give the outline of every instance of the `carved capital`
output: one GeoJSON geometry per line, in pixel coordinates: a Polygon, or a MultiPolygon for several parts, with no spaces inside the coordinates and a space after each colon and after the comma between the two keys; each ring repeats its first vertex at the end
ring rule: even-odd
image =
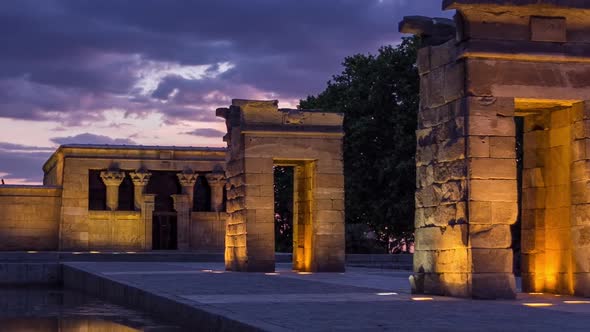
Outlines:
{"type": "Polygon", "coordinates": [[[196,182],[198,177],[198,173],[188,172],[181,172],[183,173],[178,173],[177,176],[182,187],[189,187],[194,186],[196,182]]]}
{"type": "Polygon", "coordinates": [[[115,170],[108,170],[106,171],[102,171],[100,174],[101,178],[103,182],[107,187],[112,186],[119,186],[123,180],[125,176],[125,173],[121,171],[115,170]]]}
{"type": "Polygon", "coordinates": [[[219,172],[212,172],[214,173],[209,173],[205,175],[207,181],[210,186],[221,186],[225,185],[226,180],[225,173],[219,172]]]}
{"type": "Polygon", "coordinates": [[[129,173],[130,177],[133,182],[134,186],[145,186],[147,185],[152,174],[150,172],[144,171],[135,171],[137,172],[133,172],[129,173]]]}

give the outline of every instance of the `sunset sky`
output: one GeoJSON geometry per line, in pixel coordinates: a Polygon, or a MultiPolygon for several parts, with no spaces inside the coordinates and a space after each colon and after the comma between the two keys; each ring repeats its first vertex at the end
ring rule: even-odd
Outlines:
{"type": "Polygon", "coordinates": [[[279,99],[281,107],[296,107],[299,99],[322,91],[330,77],[340,71],[343,57],[359,53],[374,53],[382,45],[397,44],[401,37],[397,30],[397,23],[406,15],[442,16],[449,17],[453,14],[440,12],[442,0],[96,0],[1,0],[0,5],[0,175],[8,184],[39,183],[42,179],[41,165],[60,144],[77,143],[197,146],[223,146],[224,123],[214,116],[216,107],[228,106],[232,98],[257,99],[279,99]]]}

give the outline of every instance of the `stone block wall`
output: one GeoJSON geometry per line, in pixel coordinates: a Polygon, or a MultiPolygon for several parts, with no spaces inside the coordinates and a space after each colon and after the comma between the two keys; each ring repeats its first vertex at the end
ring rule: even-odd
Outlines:
{"type": "Polygon", "coordinates": [[[515,283],[512,269],[513,259],[510,226],[516,222],[518,207],[515,144],[514,99],[483,96],[471,96],[466,89],[466,61],[457,57],[457,43],[453,40],[441,45],[424,47],[420,50],[418,64],[421,77],[421,102],[418,121],[416,162],[417,168],[416,214],[415,218],[416,240],[413,287],[416,292],[483,298],[512,298],[515,294],[515,283]]]}
{"type": "Polygon", "coordinates": [[[143,250],[144,246],[146,233],[140,211],[88,211],[88,231],[89,235],[88,242],[88,246],[94,250],[143,250]]]}
{"type": "Polygon", "coordinates": [[[468,248],[467,201],[467,150],[466,121],[463,104],[463,78],[464,62],[453,59],[454,43],[449,42],[439,46],[431,46],[420,49],[418,56],[418,66],[421,78],[421,102],[418,119],[416,162],[417,166],[415,228],[416,244],[414,256],[414,290],[418,292],[464,296],[470,293],[468,287],[471,278],[470,255],[468,248]]]}
{"type": "MultiPolygon", "coordinates": [[[[572,285],[574,294],[581,296],[590,297],[590,101],[574,104],[571,110],[572,120],[571,169],[570,173],[571,179],[571,229],[572,273],[572,285]]],[[[561,236],[567,236],[567,233],[561,236]]]]}
{"type": "Polygon", "coordinates": [[[61,201],[61,189],[53,187],[29,186],[14,186],[2,185],[0,189],[0,250],[56,250],[58,245],[59,221],[61,201]]]}
{"type": "Polygon", "coordinates": [[[211,251],[220,252],[225,249],[225,235],[227,214],[222,212],[191,212],[190,237],[190,249],[200,251],[211,251]]]}

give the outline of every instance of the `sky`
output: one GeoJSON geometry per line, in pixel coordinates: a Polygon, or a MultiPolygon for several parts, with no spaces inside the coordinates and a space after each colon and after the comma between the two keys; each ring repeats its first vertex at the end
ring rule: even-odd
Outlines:
{"type": "Polygon", "coordinates": [[[299,100],[321,92],[330,78],[342,70],[341,63],[346,56],[362,53],[376,53],[380,46],[399,43],[401,36],[397,31],[398,22],[407,15],[451,16],[441,11],[441,0],[1,0],[0,5],[0,177],[8,184],[40,184],[43,178],[42,165],[60,144],[129,144],[221,147],[225,126],[222,120],[215,117],[215,108],[228,106],[233,98],[252,99],[278,99],[281,107],[296,107],[299,100]]]}

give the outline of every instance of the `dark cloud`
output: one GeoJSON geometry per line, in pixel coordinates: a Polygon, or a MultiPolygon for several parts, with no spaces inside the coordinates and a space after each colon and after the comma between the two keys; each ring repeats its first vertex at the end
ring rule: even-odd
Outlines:
{"type": "Polygon", "coordinates": [[[165,124],[181,120],[215,121],[212,111],[218,106],[226,106],[230,97],[250,98],[268,94],[277,99],[296,99],[319,92],[331,76],[338,72],[343,57],[357,53],[374,52],[379,46],[398,41],[397,22],[405,15],[440,15],[441,0],[284,0],[221,0],[211,1],[149,0],[143,1],[93,0],[4,1],[0,8],[0,46],[0,117],[39,120],[57,120],[67,126],[104,120],[103,110],[119,109],[131,114],[163,113],[165,124]],[[171,73],[162,77],[153,73],[173,66],[212,65],[201,79],[171,73]],[[156,89],[148,95],[136,84],[150,75],[157,81],[151,83],[156,89]],[[229,63],[234,67],[219,76],[220,63],[229,63]]]}
{"type": "Polygon", "coordinates": [[[54,148],[50,147],[29,146],[27,145],[18,144],[6,142],[0,142],[0,150],[9,151],[53,151],[54,148]]]}
{"type": "Polygon", "coordinates": [[[0,173],[6,173],[6,175],[0,175],[0,177],[7,178],[6,183],[11,184],[11,179],[22,179],[28,182],[32,182],[41,183],[43,178],[42,166],[52,153],[54,149],[50,147],[45,147],[31,146],[6,142],[0,142],[0,173]]]}
{"type": "Polygon", "coordinates": [[[55,143],[60,145],[73,144],[92,144],[125,145],[132,145],[137,144],[132,139],[126,138],[111,138],[107,136],[101,135],[97,135],[89,133],[84,133],[79,135],[64,137],[59,137],[51,138],[51,141],[55,143]]]}
{"type": "Polygon", "coordinates": [[[210,128],[201,128],[186,132],[183,134],[204,137],[223,137],[226,133],[222,131],[216,129],[210,128]]]}

